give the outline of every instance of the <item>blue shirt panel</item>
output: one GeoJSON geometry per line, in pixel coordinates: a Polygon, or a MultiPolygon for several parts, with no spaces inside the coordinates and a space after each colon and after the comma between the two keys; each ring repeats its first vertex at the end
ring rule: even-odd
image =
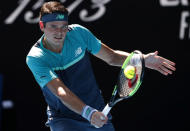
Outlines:
{"type": "Polygon", "coordinates": [[[89,58],[89,53],[95,54],[99,51],[101,47],[101,43],[90,31],[83,27],[79,25],[69,25],[69,31],[66,36],[63,48],[61,53],[55,53],[50,51],[43,47],[42,40],[43,36],[32,48],[27,56],[26,62],[33,74],[36,80],[40,86],[43,92],[46,101],[51,109],[51,113],[55,116],[60,116],[68,118],[77,119],[83,119],[81,116],[71,111],[45,86],[51,80],[56,78],[60,78],[69,89],[81,99],[84,103],[93,107],[101,111],[105,105],[99,89],[98,88],[91,66],[89,58]]]}

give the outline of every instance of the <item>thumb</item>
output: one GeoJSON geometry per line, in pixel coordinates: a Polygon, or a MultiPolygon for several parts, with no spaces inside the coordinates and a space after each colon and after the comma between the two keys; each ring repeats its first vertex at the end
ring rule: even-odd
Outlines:
{"type": "Polygon", "coordinates": [[[106,118],[102,116],[100,116],[101,121],[102,120],[105,120],[106,118]]]}
{"type": "Polygon", "coordinates": [[[104,121],[105,120],[107,120],[107,116],[100,116],[100,119],[104,121]]]}
{"type": "Polygon", "coordinates": [[[158,55],[158,51],[155,51],[154,54],[157,55],[158,55]]]}

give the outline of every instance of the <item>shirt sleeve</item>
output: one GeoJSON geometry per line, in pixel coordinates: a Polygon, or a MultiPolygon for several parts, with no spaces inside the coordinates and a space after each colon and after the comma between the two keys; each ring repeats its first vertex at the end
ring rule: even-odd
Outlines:
{"type": "Polygon", "coordinates": [[[29,68],[33,74],[35,79],[42,89],[49,81],[50,81],[58,77],[55,72],[48,67],[45,63],[45,62],[39,60],[39,58],[31,57],[32,56],[27,56],[26,61],[27,64],[29,68]]]}
{"type": "Polygon", "coordinates": [[[82,26],[81,27],[79,24],[77,29],[83,38],[84,40],[88,51],[93,54],[97,54],[100,50],[101,46],[101,41],[94,36],[91,32],[91,31],[86,28],[82,26]]]}

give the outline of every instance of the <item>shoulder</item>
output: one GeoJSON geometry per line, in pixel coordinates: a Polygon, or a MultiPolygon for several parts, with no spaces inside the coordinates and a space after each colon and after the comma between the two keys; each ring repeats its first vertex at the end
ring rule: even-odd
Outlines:
{"type": "Polygon", "coordinates": [[[85,27],[81,25],[77,24],[71,24],[70,26],[69,24],[69,29],[75,31],[87,31],[89,30],[85,27]]]}
{"type": "Polygon", "coordinates": [[[27,57],[29,56],[38,58],[39,57],[43,56],[43,51],[40,46],[40,43],[35,43],[37,44],[33,45],[28,54],[27,57]]]}
{"type": "Polygon", "coordinates": [[[40,46],[40,45],[39,41],[35,43],[30,50],[26,57],[26,63],[28,64],[32,62],[33,64],[36,60],[36,63],[40,63],[38,62],[43,61],[45,55],[43,54],[45,54],[43,50],[40,46]]]}

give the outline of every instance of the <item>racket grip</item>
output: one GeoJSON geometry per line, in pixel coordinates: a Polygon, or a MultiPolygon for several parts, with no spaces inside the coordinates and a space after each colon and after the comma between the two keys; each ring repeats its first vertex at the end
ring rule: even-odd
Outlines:
{"type": "Polygon", "coordinates": [[[108,106],[110,105],[108,103],[103,110],[102,112],[106,117],[110,111],[112,107],[108,106]]]}

